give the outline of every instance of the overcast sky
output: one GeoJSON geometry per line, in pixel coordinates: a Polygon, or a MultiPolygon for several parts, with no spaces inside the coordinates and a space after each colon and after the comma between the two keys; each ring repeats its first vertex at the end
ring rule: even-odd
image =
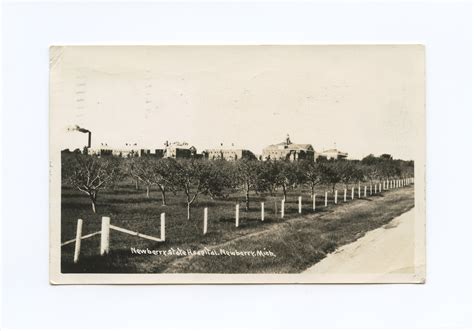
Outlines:
{"type": "Polygon", "coordinates": [[[248,148],[258,155],[265,146],[283,141],[288,133],[294,143],[310,143],[318,151],[336,146],[353,158],[360,158],[371,153],[375,154],[388,153],[397,158],[413,159],[415,155],[414,143],[425,130],[419,130],[424,120],[424,54],[421,46],[170,46],[162,47],[131,46],[127,47],[64,47],[51,49],[51,87],[52,135],[61,142],[61,148],[83,147],[87,140],[86,134],[67,131],[68,126],[77,125],[92,130],[92,145],[96,146],[103,142],[111,146],[122,146],[128,142],[151,148],[162,148],[165,141],[185,141],[197,147],[198,151],[222,144],[248,148]]]}

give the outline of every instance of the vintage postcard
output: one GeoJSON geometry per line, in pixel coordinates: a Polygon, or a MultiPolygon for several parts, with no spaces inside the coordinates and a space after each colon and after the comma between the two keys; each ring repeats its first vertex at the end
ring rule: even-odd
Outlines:
{"type": "Polygon", "coordinates": [[[50,280],[52,284],[151,284],[332,283],[424,283],[425,277],[425,50],[422,45],[195,45],[191,46],[51,46],[50,51],[50,280]]]}

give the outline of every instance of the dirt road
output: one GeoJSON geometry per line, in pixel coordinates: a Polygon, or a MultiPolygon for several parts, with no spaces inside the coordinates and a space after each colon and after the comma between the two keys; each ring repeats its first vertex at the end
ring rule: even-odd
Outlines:
{"type": "Polygon", "coordinates": [[[413,209],[395,218],[389,223],[379,228],[366,233],[366,235],[354,242],[341,247],[318,263],[307,269],[304,273],[339,275],[340,280],[345,274],[363,274],[366,276],[370,273],[372,281],[376,281],[385,276],[405,274],[408,280],[414,281],[419,280],[420,282],[424,281],[424,268],[422,255],[415,252],[415,232],[424,230],[418,226],[415,229],[415,212],[413,209]]]}

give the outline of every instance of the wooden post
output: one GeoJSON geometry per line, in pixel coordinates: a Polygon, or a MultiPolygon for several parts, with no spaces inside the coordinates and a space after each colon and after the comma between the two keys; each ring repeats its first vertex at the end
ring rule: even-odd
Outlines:
{"type": "Polygon", "coordinates": [[[355,199],[354,198],[354,187],[352,187],[351,192],[351,200],[355,199]]]}
{"type": "Polygon", "coordinates": [[[358,188],[358,197],[360,200],[361,196],[361,187],[359,183],[358,188]]]}
{"type": "Polygon", "coordinates": [[[301,214],[302,212],[302,198],[303,197],[299,196],[298,201],[298,213],[301,214]]]}
{"type": "Polygon", "coordinates": [[[208,219],[208,209],[206,206],[204,209],[204,221],[203,230],[203,234],[206,234],[207,233],[208,219]]]}
{"type": "Polygon", "coordinates": [[[165,213],[161,213],[160,218],[160,237],[163,242],[165,241],[165,213]]]}
{"type": "Polygon", "coordinates": [[[325,207],[327,207],[328,203],[328,193],[326,190],[325,195],[325,207]]]}
{"type": "Polygon", "coordinates": [[[235,211],[235,226],[238,227],[239,227],[239,213],[240,209],[239,204],[236,204],[235,211]]]}
{"type": "Polygon", "coordinates": [[[101,256],[105,255],[109,253],[109,249],[110,231],[110,217],[104,217],[106,216],[102,217],[101,230],[101,235],[100,254],[101,256]]]}
{"type": "Polygon", "coordinates": [[[334,199],[336,205],[337,203],[338,192],[336,189],[335,192],[334,199]]]}
{"type": "Polygon", "coordinates": [[[347,200],[347,190],[348,189],[344,188],[344,202],[348,201],[347,200]]]}
{"type": "Polygon", "coordinates": [[[285,199],[281,200],[281,218],[284,218],[285,210],[284,211],[285,207],[285,200],[283,200],[285,199]]]}
{"type": "Polygon", "coordinates": [[[76,236],[75,246],[74,257],[73,261],[76,263],[79,261],[79,257],[80,253],[81,245],[82,229],[83,221],[82,219],[78,219],[77,223],[76,236]]]}
{"type": "Polygon", "coordinates": [[[372,195],[373,193],[373,191],[372,184],[370,184],[369,194],[372,195]]]}
{"type": "Polygon", "coordinates": [[[367,186],[364,186],[364,197],[367,197],[367,186]]]}
{"type": "Polygon", "coordinates": [[[382,191],[382,183],[379,183],[379,193],[383,192],[382,191]]]}
{"type": "Polygon", "coordinates": [[[265,205],[264,202],[261,202],[261,221],[264,221],[264,214],[265,216],[264,209],[265,208],[264,205],[265,205]]]}
{"type": "Polygon", "coordinates": [[[317,210],[316,209],[316,194],[313,194],[312,199],[313,211],[317,210]]]}

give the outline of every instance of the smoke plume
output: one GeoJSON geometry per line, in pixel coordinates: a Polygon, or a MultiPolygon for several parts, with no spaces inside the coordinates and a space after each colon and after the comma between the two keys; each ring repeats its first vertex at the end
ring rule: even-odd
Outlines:
{"type": "Polygon", "coordinates": [[[67,129],[69,131],[78,131],[84,133],[90,133],[90,131],[77,125],[73,126],[72,126],[67,129]]]}

